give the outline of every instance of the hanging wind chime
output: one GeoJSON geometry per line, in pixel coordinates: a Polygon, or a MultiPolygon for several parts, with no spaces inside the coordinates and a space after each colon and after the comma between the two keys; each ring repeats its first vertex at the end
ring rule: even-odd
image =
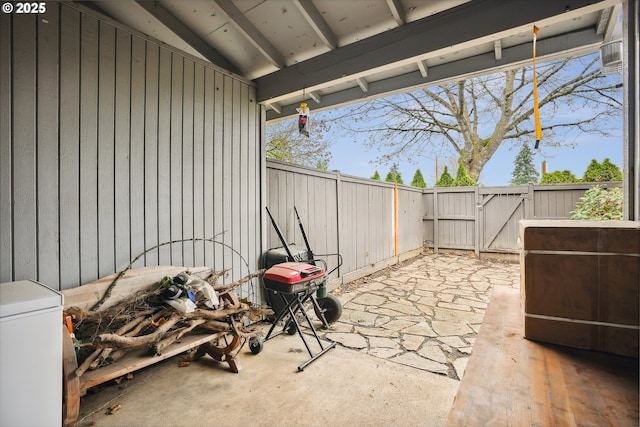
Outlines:
{"type": "Polygon", "coordinates": [[[537,149],[540,141],[542,137],[542,131],[540,122],[539,107],[537,86],[536,67],[536,46],[537,36],[539,28],[534,25],[533,28],[533,89],[534,111],[535,129],[535,149],[537,149]]]}
{"type": "Polygon", "coordinates": [[[309,137],[309,109],[307,104],[304,100],[305,93],[303,88],[303,100],[300,105],[300,107],[296,109],[298,112],[298,127],[299,133],[309,137]]]}

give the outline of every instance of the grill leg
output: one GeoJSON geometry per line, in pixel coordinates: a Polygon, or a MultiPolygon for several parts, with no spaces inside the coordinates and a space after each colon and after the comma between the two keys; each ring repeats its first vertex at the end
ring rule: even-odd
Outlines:
{"type": "MultiPolygon", "coordinates": [[[[304,303],[310,299],[318,313],[322,313],[316,299],[314,293],[316,289],[310,289],[296,294],[289,302],[282,293],[278,293],[286,304],[285,307],[276,319],[270,328],[265,338],[265,342],[283,333],[292,321],[294,327],[304,344],[310,357],[307,361],[298,366],[298,371],[302,373],[303,369],[323,355],[329,350],[335,347],[337,343],[333,342],[324,346],[309,316],[304,309],[304,303]],[[318,353],[314,354],[309,345],[305,337],[301,327],[296,317],[297,311],[301,312],[321,350],[318,353]],[[285,320],[283,328],[274,334],[274,331],[279,322],[285,320]]],[[[321,314],[321,320],[324,326],[328,328],[328,324],[323,314],[321,314]]]]}

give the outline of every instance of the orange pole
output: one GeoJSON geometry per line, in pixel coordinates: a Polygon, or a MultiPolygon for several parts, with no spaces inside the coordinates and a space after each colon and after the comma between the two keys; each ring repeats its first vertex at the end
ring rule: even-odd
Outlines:
{"type": "Polygon", "coordinates": [[[393,253],[395,257],[399,255],[399,213],[399,194],[397,181],[394,186],[394,232],[393,239],[394,237],[393,248],[393,253]]]}

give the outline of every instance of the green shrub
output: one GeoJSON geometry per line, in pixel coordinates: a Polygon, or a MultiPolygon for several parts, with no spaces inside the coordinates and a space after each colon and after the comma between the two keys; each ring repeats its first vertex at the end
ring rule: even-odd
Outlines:
{"type": "Polygon", "coordinates": [[[549,173],[545,173],[540,180],[540,184],[545,184],[568,183],[574,183],[580,181],[572,172],[568,170],[562,171],[556,171],[549,173]]]}
{"type": "Polygon", "coordinates": [[[579,201],[575,210],[571,212],[570,220],[623,220],[623,192],[621,188],[614,188],[608,189],[595,185],[586,191],[579,201]]]}
{"type": "Polygon", "coordinates": [[[594,158],[591,162],[586,170],[582,180],[585,182],[598,182],[619,181],[623,181],[622,171],[607,158],[600,164],[594,158]]]}

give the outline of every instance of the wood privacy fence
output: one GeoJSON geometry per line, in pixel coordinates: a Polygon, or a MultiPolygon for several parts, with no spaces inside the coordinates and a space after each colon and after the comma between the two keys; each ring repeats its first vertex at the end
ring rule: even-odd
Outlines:
{"type": "MultiPolygon", "coordinates": [[[[594,184],[588,183],[559,185],[534,185],[495,187],[462,187],[425,189],[423,193],[424,225],[424,235],[425,246],[435,250],[444,249],[473,250],[478,256],[481,252],[506,253],[518,253],[518,226],[521,219],[568,219],[584,192],[594,184]]],[[[623,183],[607,183],[606,187],[621,187],[623,183]]]]}
{"type": "MultiPolygon", "coordinates": [[[[304,248],[304,242],[294,212],[294,205],[299,213],[312,248],[316,254],[342,254],[344,263],[330,278],[346,282],[370,273],[415,255],[425,248],[474,251],[478,255],[483,252],[506,253],[517,253],[518,223],[520,219],[566,219],[590,184],[510,186],[506,187],[466,187],[421,189],[308,168],[270,160],[267,162],[266,203],[288,242],[304,248]]],[[[266,246],[270,248],[282,246],[273,227],[267,223],[266,246]]],[[[337,265],[337,256],[328,256],[329,270],[337,265]]],[[[621,182],[608,185],[620,187],[621,182]]]]}
{"type": "MultiPolygon", "coordinates": [[[[294,205],[298,210],[311,246],[315,254],[342,254],[343,264],[331,277],[345,282],[370,273],[417,253],[423,248],[423,190],[393,184],[301,167],[275,161],[267,161],[267,188],[266,203],[287,241],[304,248],[304,242],[294,212],[294,205]]],[[[270,248],[282,246],[271,224],[267,224],[266,245],[270,248]]],[[[337,256],[328,256],[329,270],[337,265],[337,256]]]]}

